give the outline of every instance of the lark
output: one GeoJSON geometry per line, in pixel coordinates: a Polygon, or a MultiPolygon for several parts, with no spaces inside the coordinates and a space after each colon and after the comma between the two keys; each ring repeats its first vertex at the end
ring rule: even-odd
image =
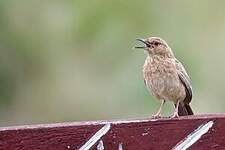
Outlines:
{"type": "Polygon", "coordinates": [[[147,57],[144,63],[143,68],[143,72],[144,82],[147,88],[152,95],[161,102],[161,104],[157,112],[153,117],[156,118],[160,118],[162,113],[162,108],[166,101],[172,101],[175,107],[174,112],[171,116],[172,118],[182,116],[189,115],[193,115],[193,111],[189,105],[192,99],[192,88],[190,79],[185,69],[181,63],[175,57],[172,50],[166,42],[162,39],[158,37],[151,37],[146,39],[136,39],[144,44],[144,46],[137,46],[134,48],[140,48],[147,52],[147,57]]]}

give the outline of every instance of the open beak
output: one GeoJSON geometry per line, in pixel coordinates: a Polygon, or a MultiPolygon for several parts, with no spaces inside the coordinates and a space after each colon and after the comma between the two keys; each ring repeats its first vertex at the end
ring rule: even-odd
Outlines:
{"type": "Polygon", "coordinates": [[[142,49],[146,48],[148,44],[145,39],[137,38],[136,40],[141,42],[145,45],[143,46],[135,46],[135,48],[142,49]]]}

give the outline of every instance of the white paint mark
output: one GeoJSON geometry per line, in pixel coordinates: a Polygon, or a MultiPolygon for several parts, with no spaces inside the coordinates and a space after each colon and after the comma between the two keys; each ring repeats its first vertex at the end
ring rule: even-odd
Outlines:
{"type": "Polygon", "coordinates": [[[144,136],[148,135],[148,132],[144,132],[146,133],[142,133],[142,136],[144,136]]]}
{"type": "Polygon", "coordinates": [[[200,126],[194,131],[190,134],[183,140],[176,145],[173,149],[174,150],[186,150],[188,148],[201,138],[201,136],[208,132],[208,131],[212,126],[215,123],[212,121],[210,121],[205,124],[200,126]]]}
{"type": "Polygon", "coordinates": [[[151,129],[147,128],[145,129],[143,130],[145,130],[142,134],[142,136],[144,136],[148,135],[150,131],[149,130],[151,129]]]}
{"type": "Polygon", "coordinates": [[[121,144],[120,142],[118,149],[119,150],[123,150],[122,142],[121,144]]]}
{"type": "Polygon", "coordinates": [[[70,149],[70,146],[67,146],[68,149],[70,149]]]}
{"type": "Polygon", "coordinates": [[[102,140],[100,140],[98,145],[97,146],[97,150],[104,150],[104,145],[102,140]]]}
{"type": "Polygon", "coordinates": [[[111,124],[109,123],[107,124],[106,124],[97,132],[82,146],[79,150],[87,150],[91,148],[96,142],[110,130],[111,126],[111,124]]]}

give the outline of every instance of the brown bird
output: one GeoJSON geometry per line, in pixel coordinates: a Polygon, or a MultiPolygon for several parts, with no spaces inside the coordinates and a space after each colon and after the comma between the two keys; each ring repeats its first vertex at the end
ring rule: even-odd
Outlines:
{"type": "Polygon", "coordinates": [[[150,93],[159,100],[162,102],[159,109],[155,115],[152,116],[155,118],[161,117],[162,108],[165,102],[169,100],[173,102],[175,107],[174,114],[173,112],[172,118],[182,116],[189,115],[193,115],[193,112],[189,104],[192,98],[192,89],[190,79],[183,66],[175,57],[171,49],[166,42],[162,39],[158,37],[152,37],[145,39],[136,39],[144,44],[144,46],[138,46],[134,48],[139,48],[144,49],[147,53],[147,57],[143,66],[143,71],[144,81],[150,93]]]}

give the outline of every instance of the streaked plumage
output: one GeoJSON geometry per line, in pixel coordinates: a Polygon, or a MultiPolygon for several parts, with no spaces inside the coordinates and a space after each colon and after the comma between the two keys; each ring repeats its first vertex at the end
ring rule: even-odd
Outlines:
{"type": "Polygon", "coordinates": [[[175,57],[171,49],[165,41],[160,38],[156,37],[151,37],[147,39],[138,39],[146,45],[143,47],[136,47],[139,48],[143,48],[147,51],[148,55],[143,66],[143,71],[144,81],[148,89],[152,95],[161,101],[161,105],[159,110],[154,117],[159,117],[161,114],[161,110],[163,105],[165,101],[172,101],[175,105],[175,109],[174,113],[172,117],[175,117],[185,115],[192,115],[193,113],[189,105],[192,98],[192,89],[190,79],[183,66],[175,57]]]}

